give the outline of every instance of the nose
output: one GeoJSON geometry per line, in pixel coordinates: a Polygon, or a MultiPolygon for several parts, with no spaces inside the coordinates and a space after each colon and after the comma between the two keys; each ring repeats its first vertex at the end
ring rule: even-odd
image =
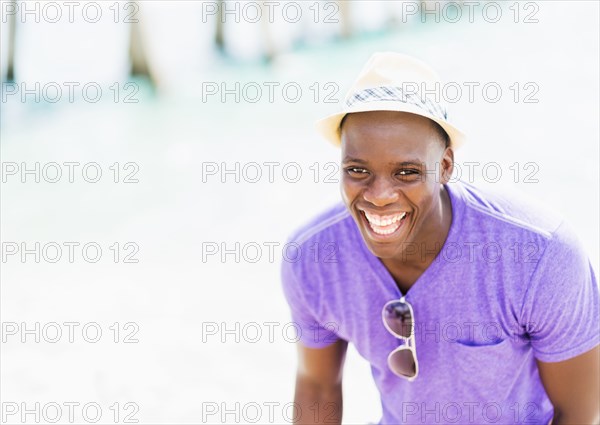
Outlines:
{"type": "Polygon", "coordinates": [[[364,199],[375,206],[382,207],[395,202],[399,199],[399,194],[395,189],[393,184],[386,179],[377,176],[366,189],[363,194],[364,199]]]}

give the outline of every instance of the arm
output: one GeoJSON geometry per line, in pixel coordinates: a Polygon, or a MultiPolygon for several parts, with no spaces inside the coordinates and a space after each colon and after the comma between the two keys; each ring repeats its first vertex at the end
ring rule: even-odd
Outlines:
{"type": "Polygon", "coordinates": [[[552,425],[565,424],[598,424],[599,418],[600,379],[598,362],[600,338],[600,292],[594,271],[585,250],[570,226],[564,220],[554,232],[534,264],[535,270],[530,279],[521,312],[521,323],[529,339],[536,360],[541,381],[554,408],[552,425]]]}
{"type": "Polygon", "coordinates": [[[551,425],[574,424],[600,424],[600,345],[591,350],[568,360],[550,363],[537,361],[540,377],[550,400],[554,407],[554,416],[551,425]]]}
{"type": "Polygon", "coordinates": [[[294,424],[341,424],[342,416],[342,375],[344,362],[347,349],[347,341],[339,340],[334,343],[323,348],[310,348],[298,343],[298,353],[299,357],[294,400],[294,424]]]}

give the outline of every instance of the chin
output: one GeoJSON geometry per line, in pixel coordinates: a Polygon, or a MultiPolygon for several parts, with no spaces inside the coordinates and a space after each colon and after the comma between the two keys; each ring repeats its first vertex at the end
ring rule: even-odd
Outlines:
{"type": "Polygon", "coordinates": [[[405,238],[401,238],[387,241],[381,241],[373,240],[368,234],[366,235],[361,232],[362,237],[369,250],[375,253],[382,254],[377,256],[390,257],[400,255],[404,249],[403,248],[407,243],[405,238]]]}

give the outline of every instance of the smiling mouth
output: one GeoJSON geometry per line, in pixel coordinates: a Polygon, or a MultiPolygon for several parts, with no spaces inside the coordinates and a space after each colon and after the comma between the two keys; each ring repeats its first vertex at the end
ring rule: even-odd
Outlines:
{"type": "Polygon", "coordinates": [[[406,212],[397,213],[397,214],[380,215],[369,213],[363,210],[359,210],[367,223],[367,226],[376,236],[385,237],[389,236],[397,232],[401,227],[406,218],[409,214],[406,212]]]}

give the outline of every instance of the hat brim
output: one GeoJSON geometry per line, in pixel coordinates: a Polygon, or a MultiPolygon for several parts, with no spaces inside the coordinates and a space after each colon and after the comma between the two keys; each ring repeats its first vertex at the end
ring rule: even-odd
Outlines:
{"type": "Polygon", "coordinates": [[[315,124],[317,131],[330,142],[337,146],[341,146],[341,139],[340,124],[345,114],[372,111],[392,111],[413,113],[430,119],[439,124],[448,134],[450,138],[450,146],[455,149],[463,145],[466,139],[466,135],[456,127],[446,121],[440,119],[427,113],[417,106],[410,104],[386,101],[376,101],[365,104],[361,104],[354,110],[350,108],[344,111],[330,115],[317,121],[315,124]]]}

